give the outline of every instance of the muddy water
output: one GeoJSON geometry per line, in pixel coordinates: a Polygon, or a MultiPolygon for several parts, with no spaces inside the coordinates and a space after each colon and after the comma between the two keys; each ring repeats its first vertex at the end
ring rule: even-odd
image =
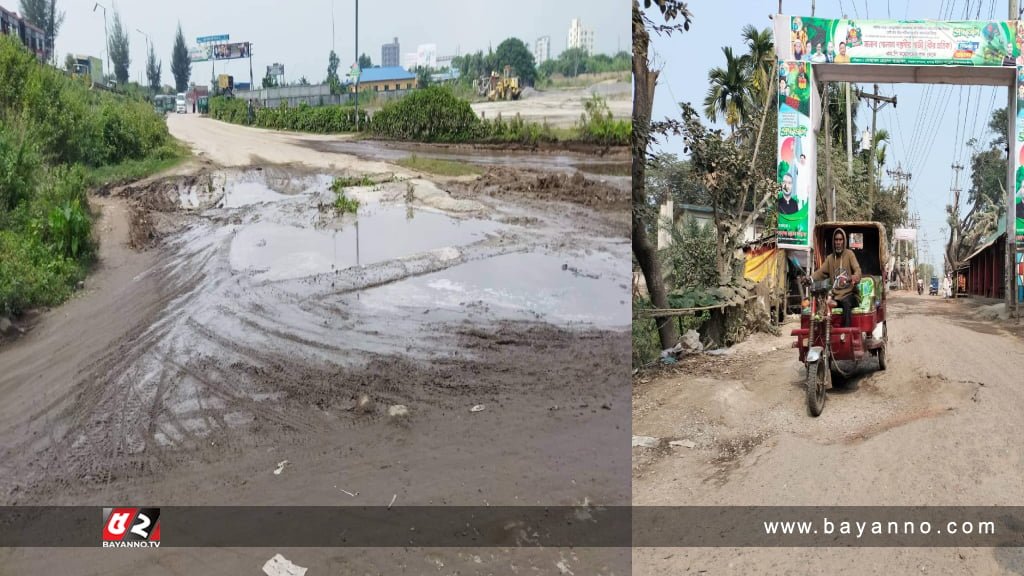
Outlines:
{"type": "Polygon", "coordinates": [[[361,297],[362,304],[373,310],[397,311],[406,308],[437,309],[451,311],[470,306],[484,309],[495,318],[522,319],[540,319],[559,324],[584,324],[605,327],[623,327],[630,323],[631,316],[626,275],[622,274],[619,255],[608,253],[578,256],[527,252],[507,254],[470,262],[441,271],[367,291],[361,297]]]}
{"type": "Polygon", "coordinates": [[[375,264],[449,246],[457,247],[481,240],[503,227],[489,220],[452,218],[444,214],[405,206],[374,204],[360,207],[357,218],[347,218],[332,229],[318,229],[265,222],[258,222],[244,227],[236,233],[230,248],[231,270],[249,272],[267,281],[310,276],[358,266],[375,264]]]}

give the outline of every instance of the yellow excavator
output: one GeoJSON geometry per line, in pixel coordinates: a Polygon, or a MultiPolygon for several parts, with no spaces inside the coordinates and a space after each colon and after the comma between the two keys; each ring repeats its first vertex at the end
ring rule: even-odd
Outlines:
{"type": "Polygon", "coordinates": [[[495,101],[518,100],[521,94],[518,76],[512,76],[511,66],[507,65],[504,68],[504,74],[500,75],[493,71],[489,79],[488,100],[495,101]]]}

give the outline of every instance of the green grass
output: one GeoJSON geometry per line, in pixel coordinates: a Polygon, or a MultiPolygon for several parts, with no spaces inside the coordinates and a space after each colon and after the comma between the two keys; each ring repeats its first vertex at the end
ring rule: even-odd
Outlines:
{"type": "Polygon", "coordinates": [[[335,178],[330,187],[335,194],[335,199],[333,203],[333,207],[338,214],[351,213],[356,215],[361,204],[358,200],[347,196],[345,192],[346,188],[350,187],[373,186],[375,183],[368,176],[364,175],[360,177],[343,176],[335,178]]]}
{"type": "Polygon", "coordinates": [[[92,186],[97,187],[121,184],[145,178],[177,166],[190,157],[190,151],[182,144],[176,142],[164,146],[152,156],[139,160],[131,160],[116,164],[86,169],[87,182],[92,186]]]}
{"type": "Polygon", "coordinates": [[[464,162],[440,159],[419,157],[415,155],[396,161],[398,165],[417,171],[436,175],[457,177],[461,176],[478,175],[483,172],[480,168],[471,164],[464,162]]]}
{"type": "Polygon", "coordinates": [[[353,187],[361,187],[372,186],[376,184],[369,176],[365,175],[359,177],[345,176],[335,177],[335,178],[330,187],[332,191],[337,192],[343,191],[344,188],[353,187]]]}

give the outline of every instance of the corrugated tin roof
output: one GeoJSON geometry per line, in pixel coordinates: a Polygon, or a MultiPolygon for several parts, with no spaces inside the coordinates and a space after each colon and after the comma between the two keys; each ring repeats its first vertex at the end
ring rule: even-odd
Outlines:
{"type": "Polygon", "coordinates": [[[399,66],[397,67],[390,67],[370,68],[362,70],[360,74],[360,83],[369,82],[404,80],[413,80],[417,77],[403,68],[399,66]]]}
{"type": "Polygon", "coordinates": [[[997,229],[991,233],[980,243],[978,248],[967,257],[964,261],[966,263],[986,249],[994,243],[1005,234],[1006,228],[1005,221],[1005,217],[1000,217],[998,220],[997,229]]]}

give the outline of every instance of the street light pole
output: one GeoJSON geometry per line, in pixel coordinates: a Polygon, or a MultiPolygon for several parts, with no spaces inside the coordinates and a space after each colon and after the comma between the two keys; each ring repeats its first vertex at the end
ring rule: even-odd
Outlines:
{"type": "Polygon", "coordinates": [[[106,44],[105,48],[107,64],[107,74],[111,73],[110,66],[109,53],[110,49],[109,44],[108,30],[107,19],[107,14],[105,6],[102,5],[97,2],[94,5],[93,13],[95,12],[97,7],[103,9],[104,19],[104,24],[105,40],[106,44]]]}
{"type": "Polygon", "coordinates": [[[358,63],[359,54],[358,47],[358,0],[355,0],[355,55],[357,72],[355,82],[355,120],[356,132],[359,132],[359,118],[358,114],[359,94],[359,78],[361,74],[358,63]]]}
{"type": "Polygon", "coordinates": [[[148,69],[149,59],[149,55],[151,51],[151,41],[150,36],[137,27],[137,31],[145,37],[147,42],[147,49],[145,61],[146,63],[144,66],[147,81],[149,80],[148,75],[149,71],[148,69]]]}

